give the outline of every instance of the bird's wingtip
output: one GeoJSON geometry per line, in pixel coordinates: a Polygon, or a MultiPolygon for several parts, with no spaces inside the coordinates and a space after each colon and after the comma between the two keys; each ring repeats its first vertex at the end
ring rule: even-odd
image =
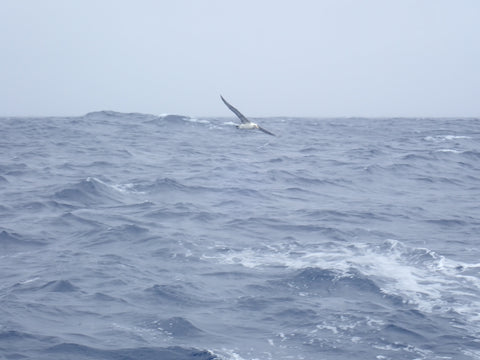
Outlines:
{"type": "Polygon", "coordinates": [[[221,100],[227,105],[229,103],[222,97],[224,96],[220,95],[221,100]]]}
{"type": "Polygon", "coordinates": [[[270,135],[272,136],[276,136],[275,134],[259,126],[258,125],[258,129],[265,133],[270,135]]]}

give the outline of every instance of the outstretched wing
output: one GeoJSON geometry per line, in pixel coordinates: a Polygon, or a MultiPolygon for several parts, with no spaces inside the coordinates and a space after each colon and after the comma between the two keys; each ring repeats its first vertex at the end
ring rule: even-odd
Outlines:
{"type": "Polygon", "coordinates": [[[274,136],[276,135],[263,128],[259,126],[258,125],[258,129],[263,132],[273,136],[274,136]]]}
{"type": "Polygon", "coordinates": [[[250,123],[251,121],[248,119],[234,107],[230,104],[221,96],[220,96],[222,100],[229,109],[240,119],[242,124],[250,123]]]}

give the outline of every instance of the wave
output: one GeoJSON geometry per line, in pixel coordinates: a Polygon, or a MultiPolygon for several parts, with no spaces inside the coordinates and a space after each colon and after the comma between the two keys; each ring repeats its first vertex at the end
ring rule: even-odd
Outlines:
{"type": "MultiPolygon", "coordinates": [[[[379,296],[389,296],[391,301],[403,301],[419,308],[420,310],[429,312],[452,308],[451,300],[446,295],[463,297],[466,284],[470,287],[473,294],[480,290],[480,280],[469,275],[470,265],[449,260],[429,249],[410,247],[397,240],[387,240],[379,244],[358,244],[345,246],[336,241],[333,247],[325,243],[307,246],[289,242],[279,246],[260,245],[254,248],[220,250],[206,259],[216,259],[222,263],[242,265],[247,268],[268,267],[282,267],[298,271],[294,278],[289,279],[296,286],[305,288],[319,286],[318,291],[325,293],[347,291],[348,287],[355,292],[366,290],[379,296]]],[[[457,311],[467,313],[473,313],[480,309],[475,303],[469,305],[462,301],[457,303],[457,311]]]]}
{"type": "Polygon", "coordinates": [[[353,223],[360,224],[366,221],[376,220],[381,221],[389,221],[388,216],[368,211],[352,210],[328,210],[306,209],[302,209],[295,212],[301,217],[315,221],[319,221],[319,220],[330,223],[334,222],[338,223],[347,221],[349,223],[353,223]]]}
{"type": "Polygon", "coordinates": [[[403,299],[399,296],[385,293],[381,287],[371,278],[363,274],[358,270],[353,267],[346,271],[341,271],[334,269],[327,269],[315,267],[307,267],[282,280],[270,282],[276,285],[279,285],[303,297],[308,296],[318,297],[316,296],[340,298],[349,298],[366,303],[373,303],[378,304],[386,302],[398,306],[404,303],[403,299]]]}
{"type": "Polygon", "coordinates": [[[183,286],[179,285],[161,285],[157,284],[144,290],[149,296],[150,299],[160,303],[166,302],[180,306],[191,305],[197,304],[202,302],[192,294],[193,288],[186,290],[183,286]]]}
{"type": "Polygon", "coordinates": [[[157,116],[149,114],[139,113],[134,112],[130,113],[124,113],[115,111],[107,110],[101,111],[95,111],[87,113],[82,118],[88,119],[103,120],[107,119],[112,118],[116,120],[125,119],[129,120],[136,119],[144,119],[149,120],[147,119],[157,118],[157,116]]]}
{"type": "Polygon", "coordinates": [[[157,320],[152,321],[147,324],[146,323],[146,327],[166,333],[168,336],[181,337],[189,337],[202,335],[204,332],[198,328],[189,321],[183,317],[172,317],[167,319],[157,320]]]}
{"type": "Polygon", "coordinates": [[[420,152],[416,153],[412,153],[406,154],[401,156],[401,159],[410,163],[420,163],[423,161],[430,161],[434,160],[434,153],[426,152],[420,152]]]}
{"type": "Polygon", "coordinates": [[[13,330],[9,330],[7,331],[1,331],[0,334],[0,340],[18,340],[29,339],[34,338],[34,336],[30,334],[18,331],[13,330]]]}
{"type": "Polygon", "coordinates": [[[465,152],[463,151],[462,151],[454,149],[444,148],[446,149],[439,149],[434,151],[438,153],[457,154],[461,154],[465,152]]]}
{"type": "Polygon", "coordinates": [[[110,110],[102,110],[100,111],[93,111],[86,114],[83,116],[86,117],[94,118],[101,117],[114,117],[127,115],[124,113],[118,112],[110,110]]]}
{"type": "Polygon", "coordinates": [[[47,357],[41,356],[40,351],[56,344],[56,338],[51,336],[46,336],[29,333],[17,330],[5,330],[0,328],[0,353],[4,359],[32,359],[47,360],[47,357]]]}
{"type": "Polygon", "coordinates": [[[282,170],[274,169],[276,170],[267,170],[268,177],[276,181],[283,181],[288,184],[295,185],[304,190],[309,190],[313,186],[323,186],[330,185],[338,187],[347,187],[351,185],[353,181],[343,178],[327,178],[319,177],[313,173],[305,172],[297,173],[292,171],[282,170]]]}
{"type": "Polygon", "coordinates": [[[423,138],[423,140],[431,142],[441,142],[457,140],[471,139],[471,137],[470,136],[458,135],[441,135],[431,136],[431,135],[423,138]]]}
{"type": "Polygon", "coordinates": [[[89,177],[87,178],[54,193],[54,198],[63,202],[64,202],[76,205],[85,206],[108,204],[118,204],[122,203],[120,195],[122,193],[112,186],[111,186],[96,178],[89,177]]]}
{"type": "Polygon", "coordinates": [[[159,125],[176,126],[181,126],[188,125],[188,123],[201,123],[203,122],[197,119],[188,117],[188,116],[172,114],[163,114],[158,116],[154,118],[148,120],[147,123],[159,125]]]}
{"type": "Polygon", "coordinates": [[[0,235],[0,249],[3,254],[24,251],[37,248],[46,245],[45,241],[35,239],[12,232],[9,232],[5,230],[1,230],[0,235]]]}
{"type": "Polygon", "coordinates": [[[467,225],[468,223],[462,220],[458,219],[431,219],[429,220],[424,220],[430,224],[434,224],[445,228],[451,229],[453,227],[463,227],[467,225]]]}
{"type": "Polygon", "coordinates": [[[185,185],[180,182],[176,180],[171,178],[166,177],[157,179],[152,183],[136,184],[132,186],[133,190],[138,192],[145,193],[168,192],[174,191],[183,192],[197,193],[201,191],[208,190],[212,190],[205,187],[193,185],[194,186],[185,185]]]}
{"type": "MultiPolygon", "coordinates": [[[[16,177],[24,175],[32,171],[32,170],[27,164],[18,162],[15,162],[15,163],[3,165],[0,164],[0,173],[8,177],[16,177]]],[[[8,179],[4,177],[3,178],[6,182],[8,179]]]]}
{"type": "MultiPolygon", "coordinates": [[[[98,231],[107,227],[105,225],[97,220],[85,218],[69,211],[51,220],[50,223],[58,229],[68,230],[72,234],[76,234],[80,233],[83,234],[88,233],[92,231],[98,231]],[[72,228],[74,230],[72,233],[72,228]]],[[[73,210],[72,208],[67,210],[73,210]]]]}
{"type": "Polygon", "coordinates": [[[316,220],[311,223],[307,222],[302,224],[289,224],[289,223],[277,218],[249,217],[247,218],[239,218],[228,221],[225,225],[230,229],[241,229],[246,230],[267,228],[273,231],[279,231],[282,233],[290,234],[295,233],[297,238],[301,235],[314,239],[319,237],[333,239],[343,242],[348,238],[348,233],[333,226],[324,226],[316,220]]]}
{"type": "Polygon", "coordinates": [[[480,159],[480,151],[474,150],[467,150],[469,151],[465,151],[461,154],[468,158],[470,158],[476,160],[480,159]]]}
{"type": "Polygon", "coordinates": [[[317,289],[328,294],[335,294],[344,290],[344,287],[351,288],[346,292],[350,292],[353,289],[363,292],[380,292],[380,288],[371,280],[363,276],[356,271],[351,270],[347,273],[335,271],[336,270],[309,267],[300,271],[291,278],[287,280],[289,285],[301,290],[306,290],[317,289]]]}
{"type": "Polygon", "coordinates": [[[373,165],[368,165],[362,169],[368,173],[378,175],[380,174],[389,176],[394,175],[403,175],[415,169],[415,166],[405,163],[392,163],[394,164],[382,165],[375,164],[373,165]]]}
{"type": "Polygon", "coordinates": [[[46,355],[65,358],[97,359],[116,360],[135,360],[139,359],[148,360],[155,360],[159,359],[166,360],[214,360],[218,359],[214,354],[208,351],[181,347],[167,347],[163,348],[157,347],[144,347],[124,349],[112,349],[108,350],[91,347],[78,344],[68,343],[63,343],[49,348],[44,351],[46,355]]]}
{"type": "Polygon", "coordinates": [[[79,288],[73,285],[70,281],[66,280],[53,280],[40,287],[39,289],[44,290],[50,292],[75,292],[79,290],[79,288]]]}
{"type": "Polygon", "coordinates": [[[113,227],[109,226],[98,225],[94,234],[90,234],[89,238],[86,242],[81,235],[79,239],[87,247],[92,247],[103,246],[107,248],[112,244],[116,244],[113,246],[118,246],[123,241],[130,243],[136,243],[150,239],[149,231],[147,228],[134,224],[125,224],[113,227]]]}
{"type": "Polygon", "coordinates": [[[53,280],[46,283],[40,284],[39,278],[34,278],[13,285],[12,289],[16,292],[28,293],[31,292],[42,292],[67,293],[76,292],[80,290],[80,288],[74,285],[68,280],[53,280]]]}

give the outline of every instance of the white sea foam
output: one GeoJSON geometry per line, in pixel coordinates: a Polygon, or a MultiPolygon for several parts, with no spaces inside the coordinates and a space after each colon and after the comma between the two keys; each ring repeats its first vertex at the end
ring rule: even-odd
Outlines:
{"type": "Polygon", "coordinates": [[[96,183],[100,184],[106,188],[113,190],[116,192],[123,194],[135,194],[142,195],[147,194],[144,192],[135,190],[135,184],[131,183],[119,184],[109,184],[96,177],[87,177],[86,181],[89,182],[96,183]]]}
{"type": "MultiPolygon", "coordinates": [[[[224,348],[218,351],[213,351],[214,354],[217,354],[221,356],[221,358],[225,359],[226,360],[247,360],[236,353],[236,350],[230,349],[226,349],[224,348]]],[[[253,360],[255,359],[250,359],[253,360]]]]}
{"type": "Polygon", "coordinates": [[[480,291],[480,280],[477,276],[463,274],[459,269],[467,269],[478,265],[460,263],[448,259],[426,248],[411,248],[397,240],[386,240],[382,245],[363,244],[357,244],[353,246],[326,249],[320,246],[318,251],[306,251],[299,249],[293,249],[288,244],[283,248],[267,246],[263,250],[248,248],[238,251],[223,252],[214,256],[205,256],[205,258],[215,259],[225,264],[238,264],[248,268],[273,267],[281,266],[297,270],[312,267],[334,270],[341,276],[351,276],[350,270],[354,268],[375,281],[385,293],[402,296],[408,303],[415,304],[420,310],[428,312],[453,309],[460,313],[474,315],[480,312],[480,304],[468,302],[456,302],[452,304],[451,299],[446,299],[445,294],[462,298],[469,295],[473,296],[480,291]],[[472,289],[471,293],[464,289],[472,289]]]}
{"type": "Polygon", "coordinates": [[[428,136],[424,137],[424,140],[427,141],[436,142],[440,142],[456,140],[471,139],[471,137],[470,136],[458,135],[439,135],[435,136],[428,136]]]}
{"type": "Polygon", "coordinates": [[[34,282],[40,279],[39,277],[33,277],[35,278],[30,278],[26,280],[19,282],[19,283],[23,285],[26,284],[34,282]]]}
{"type": "Polygon", "coordinates": [[[135,190],[135,184],[131,183],[128,183],[124,184],[115,184],[109,185],[110,187],[119,192],[125,194],[132,194],[145,195],[146,193],[147,192],[139,191],[135,190]]]}
{"type": "Polygon", "coordinates": [[[459,150],[453,149],[440,149],[435,151],[438,152],[449,153],[460,154],[464,152],[459,150]]]}
{"type": "Polygon", "coordinates": [[[472,137],[468,136],[464,136],[450,135],[446,135],[445,138],[447,140],[465,139],[469,139],[472,137]]]}
{"type": "Polygon", "coordinates": [[[205,119],[189,118],[184,119],[189,122],[204,124],[210,124],[210,121],[205,119]]]}

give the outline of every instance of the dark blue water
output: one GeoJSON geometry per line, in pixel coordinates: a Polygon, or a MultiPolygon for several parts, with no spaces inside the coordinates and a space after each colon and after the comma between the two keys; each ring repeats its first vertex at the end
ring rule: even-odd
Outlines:
{"type": "Polygon", "coordinates": [[[60,118],[0,118],[0,359],[259,359],[480,359],[480,238],[480,121],[476,119],[259,119],[260,124],[279,136],[275,137],[256,131],[238,131],[229,119],[194,119],[186,117],[96,112],[82,117],[60,118]]]}

